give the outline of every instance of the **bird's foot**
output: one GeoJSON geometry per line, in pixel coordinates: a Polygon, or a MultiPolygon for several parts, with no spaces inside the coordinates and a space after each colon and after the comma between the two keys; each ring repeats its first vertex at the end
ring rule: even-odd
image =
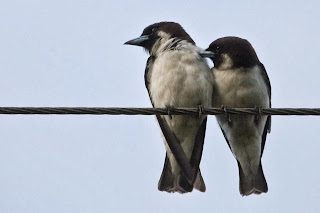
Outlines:
{"type": "Polygon", "coordinates": [[[228,123],[229,124],[233,123],[232,122],[230,114],[228,114],[228,107],[223,105],[222,104],[221,108],[225,113],[228,123]]]}
{"type": "Polygon", "coordinates": [[[171,121],[172,118],[172,116],[171,112],[173,108],[172,106],[168,105],[166,105],[166,107],[167,113],[171,121]]]}
{"type": "Polygon", "coordinates": [[[262,107],[260,106],[255,106],[255,111],[256,109],[257,113],[255,116],[255,121],[256,123],[260,120],[262,112],[262,107]]]}
{"type": "Polygon", "coordinates": [[[199,118],[203,115],[204,109],[205,108],[201,105],[198,105],[197,108],[197,113],[198,113],[197,117],[199,118]]]}

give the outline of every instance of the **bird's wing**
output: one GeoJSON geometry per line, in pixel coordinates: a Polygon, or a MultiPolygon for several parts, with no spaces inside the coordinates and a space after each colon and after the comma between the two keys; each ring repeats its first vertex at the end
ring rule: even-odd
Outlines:
{"type": "Polygon", "coordinates": [[[220,128],[227,143],[232,153],[232,150],[230,144],[226,135],[223,129],[219,123],[220,128]]]}
{"type": "Polygon", "coordinates": [[[151,73],[150,70],[152,70],[154,62],[156,58],[155,56],[150,56],[147,61],[145,71],[144,77],[145,83],[145,85],[147,89],[149,96],[150,99],[153,106],[153,101],[151,97],[149,88],[150,82],[151,73]]]}
{"type": "MultiPolygon", "coordinates": [[[[260,62],[261,73],[268,90],[269,100],[269,106],[271,109],[271,86],[270,81],[265,68],[263,64],[261,63],[260,62]]],[[[261,157],[264,149],[267,133],[270,133],[271,131],[271,117],[270,114],[267,118],[267,120],[264,129],[262,137],[262,142],[261,153],[261,157]]]]}
{"type": "MultiPolygon", "coordinates": [[[[193,182],[199,169],[200,160],[201,160],[204,141],[206,126],[207,119],[204,119],[198,131],[195,139],[195,143],[190,163],[180,145],[179,141],[175,135],[171,130],[166,121],[162,116],[156,115],[159,124],[163,134],[171,151],[175,158],[178,164],[181,168],[183,172],[187,177],[187,178],[193,182]]],[[[152,70],[154,62],[156,58],[155,56],[150,56],[147,61],[144,78],[145,78],[145,85],[148,91],[150,99],[153,106],[153,101],[149,91],[151,73],[150,70],[152,70]]]]}

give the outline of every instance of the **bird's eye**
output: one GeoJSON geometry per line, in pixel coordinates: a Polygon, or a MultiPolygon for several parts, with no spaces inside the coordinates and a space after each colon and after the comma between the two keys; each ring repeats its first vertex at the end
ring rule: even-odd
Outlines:
{"type": "Polygon", "coordinates": [[[220,46],[216,46],[215,50],[216,49],[218,51],[222,48],[220,46]]]}
{"type": "Polygon", "coordinates": [[[152,28],[151,32],[152,30],[152,34],[153,33],[158,29],[156,28],[152,28]]]}

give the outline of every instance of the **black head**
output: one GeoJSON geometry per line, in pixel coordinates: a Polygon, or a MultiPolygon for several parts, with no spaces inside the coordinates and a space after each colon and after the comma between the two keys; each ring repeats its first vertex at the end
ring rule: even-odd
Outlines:
{"type": "Polygon", "coordinates": [[[210,57],[214,63],[214,67],[219,68],[236,68],[245,67],[243,68],[251,67],[260,63],[256,53],[254,49],[250,43],[246,40],[241,38],[235,37],[224,37],[218,39],[211,43],[207,51],[210,51],[214,53],[213,56],[210,57]]]}
{"type": "Polygon", "coordinates": [[[142,33],[140,37],[131,40],[126,42],[125,44],[141,46],[148,50],[150,53],[150,51],[157,40],[161,39],[165,39],[176,38],[189,41],[190,43],[195,44],[195,43],[187,33],[182,27],[180,24],[173,22],[160,22],[151,25],[145,28],[142,33]]]}

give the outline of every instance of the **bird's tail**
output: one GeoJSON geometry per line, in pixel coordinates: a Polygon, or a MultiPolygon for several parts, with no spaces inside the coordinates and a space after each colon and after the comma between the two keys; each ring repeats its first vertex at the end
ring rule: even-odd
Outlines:
{"type": "Polygon", "coordinates": [[[197,176],[193,185],[195,189],[199,190],[201,192],[205,192],[206,190],[206,186],[204,182],[203,177],[202,177],[200,169],[199,170],[197,176]]]}
{"type": "Polygon", "coordinates": [[[240,181],[239,186],[239,190],[241,195],[243,196],[247,196],[252,194],[256,194],[258,195],[262,193],[266,193],[268,190],[267,182],[266,181],[262,168],[261,161],[259,165],[257,174],[250,173],[249,175],[245,176],[243,171],[239,162],[238,161],[239,173],[240,181]]]}
{"type": "Polygon", "coordinates": [[[202,192],[205,192],[206,188],[204,181],[201,174],[200,169],[195,180],[193,184],[190,184],[188,180],[184,174],[181,171],[179,175],[173,175],[172,172],[169,160],[166,156],[166,158],[164,166],[158,185],[158,190],[161,191],[172,192],[176,192],[183,193],[192,192],[193,188],[194,188],[202,192]]]}

